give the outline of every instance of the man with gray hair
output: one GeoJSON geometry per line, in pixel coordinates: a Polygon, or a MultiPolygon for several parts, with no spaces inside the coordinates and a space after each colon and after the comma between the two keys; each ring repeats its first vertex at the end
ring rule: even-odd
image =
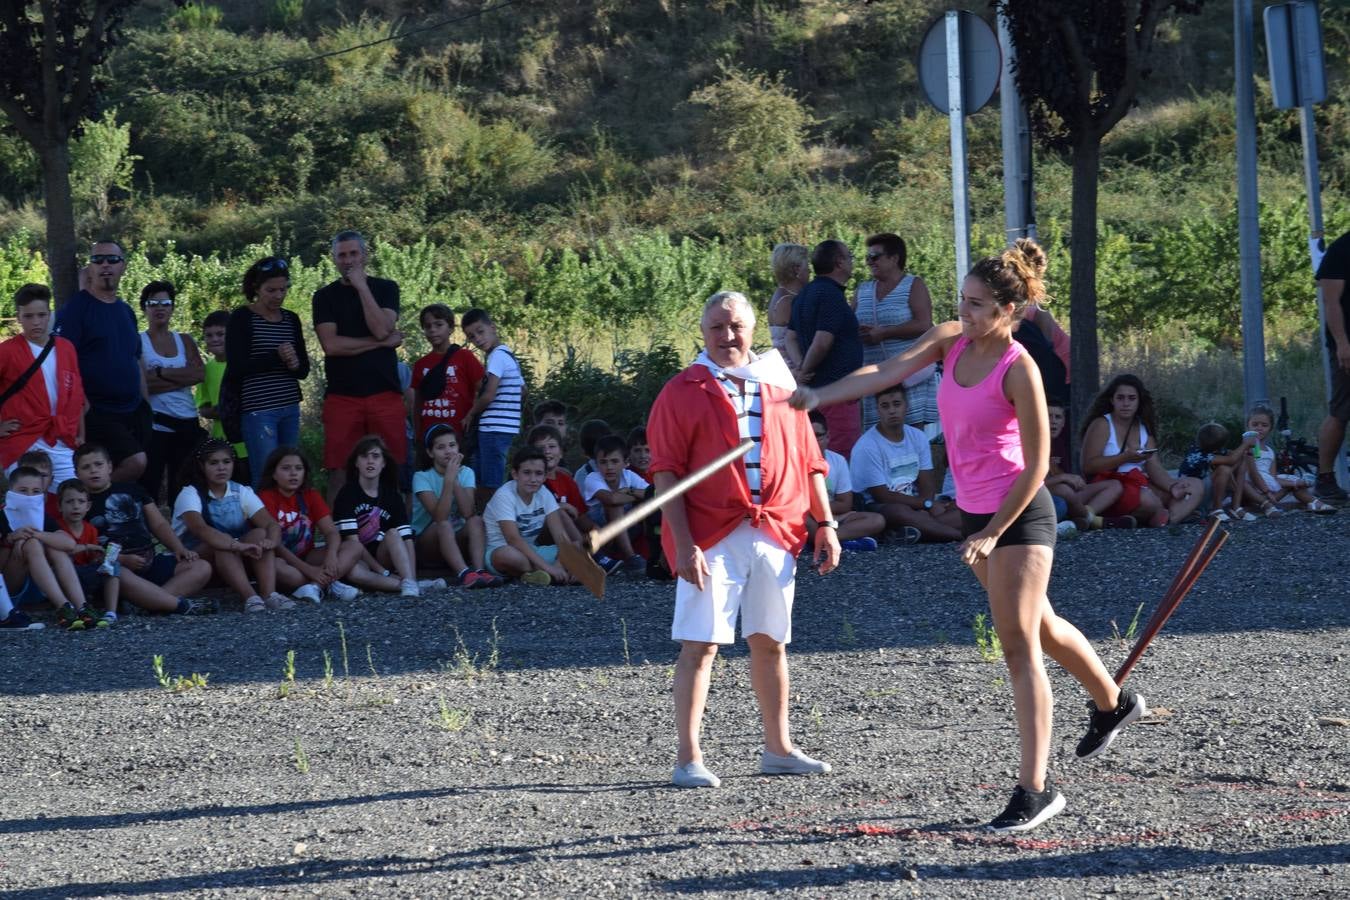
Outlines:
{"type": "Polygon", "coordinates": [[[332,255],[340,278],[314,292],[312,303],[313,324],[325,357],[326,390],[322,414],[325,441],[323,464],[328,471],[328,489],[330,502],[345,480],[344,471],[347,455],[360,438],[370,433],[382,437],[392,456],[385,464],[395,465],[407,457],[405,417],[396,351],[403,337],[397,327],[400,294],[397,282],[367,275],[367,244],[359,231],[341,231],[332,239],[332,255]]]}
{"type": "Polygon", "coordinates": [[[750,648],[752,685],[759,703],[765,736],[759,767],[764,774],[806,775],[830,772],[830,764],[810,758],[792,745],[788,724],[788,676],[785,648],[789,641],[797,555],[805,544],[808,509],[819,524],[815,534],[815,557],[822,575],[836,568],[840,551],[825,485],[827,467],[806,416],[788,406],[789,389],[759,379],[750,348],[755,322],[754,310],[740,292],[718,292],[707,301],[701,323],[705,348],[693,364],[668,382],[654,403],[646,429],[652,453],[650,472],[658,495],[747,438],[755,444],[743,458],[721,469],[663,508],[662,542],[666,558],[678,576],[672,638],[681,644],[674,685],[678,747],[672,782],[679,787],[717,787],[721,780],[704,766],[699,734],[717,645],[734,643],[737,617],[750,648]]]}

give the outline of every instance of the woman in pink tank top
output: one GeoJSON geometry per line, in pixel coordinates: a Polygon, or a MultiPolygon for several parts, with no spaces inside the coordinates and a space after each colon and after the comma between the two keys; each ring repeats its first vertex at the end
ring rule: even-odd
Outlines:
{"type": "Polygon", "coordinates": [[[1087,733],[1078,744],[1077,757],[1087,759],[1104,751],[1122,729],[1148,712],[1143,696],[1119,689],[1085,638],[1071,623],[1055,615],[1046,594],[1053,558],[1056,516],[1043,482],[1048,470],[1049,426],[1039,371],[1011,334],[1027,304],[1044,301],[1045,255],[1035,242],[1023,239],[1000,256],[980,260],[963,282],[958,321],[935,326],[907,351],[880,364],[867,366],[822,389],[798,388],[792,405],[808,409],[872,394],[930,363],[945,361],[937,401],[963,524],[962,557],[984,585],[1012,684],[1021,748],[1018,782],[1006,809],[987,826],[995,832],[1018,832],[1032,828],[1064,809],[1064,798],[1047,777],[1053,699],[1041,656],[1046,652],[1081,683],[1095,701],[1087,733]]]}

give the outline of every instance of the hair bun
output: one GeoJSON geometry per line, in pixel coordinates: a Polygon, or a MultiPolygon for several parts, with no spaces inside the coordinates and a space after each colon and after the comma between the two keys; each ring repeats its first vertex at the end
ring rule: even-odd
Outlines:
{"type": "Polygon", "coordinates": [[[1047,269],[1048,261],[1045,252],[1037,242],[1029,238],[1019,238],[1012,247],[1004,251],[1001,257],[1004,264],[1014,270],[1026,286],[1026,301],[1035,303],[1043,301],[1047,297],[1043,278],[1047,269]]]}

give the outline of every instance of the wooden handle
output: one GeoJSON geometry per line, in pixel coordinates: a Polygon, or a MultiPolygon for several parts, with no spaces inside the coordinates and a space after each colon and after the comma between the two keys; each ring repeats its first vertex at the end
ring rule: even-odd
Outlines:
{"type": "Polygon", "coordinates": [[[590,533],[590,550],[593,554],[628,528],[644,519],[671,500],[679,497],[714,473],[743,456],[755,445],[753,440],[747,439],[741,443],[687,476],[664,492],[644,501],[620,518],[590,533]]]}

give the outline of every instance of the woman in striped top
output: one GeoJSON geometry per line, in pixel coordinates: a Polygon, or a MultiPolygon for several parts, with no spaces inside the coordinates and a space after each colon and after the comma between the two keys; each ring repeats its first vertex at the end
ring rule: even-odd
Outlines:
{"type": "Polygon", "coordinates": [[[308,374],[310,365],[299,316],[282,307],[290,285],[287,259],[268,256],[252,265],[243,277],[243,293],[250,302],[232,312],[226,331],[226,378],[238,384],[243,437],[250,459],[265,460],[277,446],[299,444],[301,382],[308,374]]]}

